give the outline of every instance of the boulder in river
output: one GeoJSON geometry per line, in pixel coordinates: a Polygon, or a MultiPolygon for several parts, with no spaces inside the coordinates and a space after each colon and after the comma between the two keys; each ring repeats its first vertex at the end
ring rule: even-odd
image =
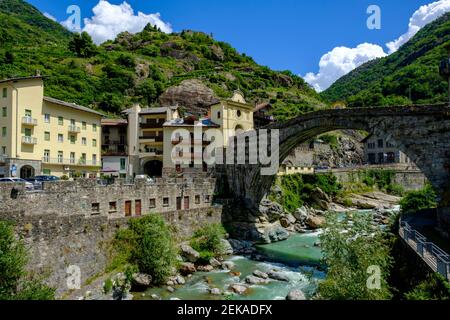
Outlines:
{"type": "Polygon", "coordinates": [[[242,295],[245,294],[248,289],[248,287],[246,285],[242,284],[233,284],[231,285],[230,285],[229,289],[235,293],[238,294],[242,295]]]}
{"type": "Polygon", "coordinates": [[[210,272],[214,270],[214,267],[210,265],[205,265],[207,266],[199,266],[197,269],[198,271],[203,272],[210,272]]]}
{"type": "Polygon", "coordinates": [[[152,281],[152,279],[151,275],[146,274],[142,273],[135,273],[132,275],[133,285],[140,286],[150,286],[152,281]]]}
{"type": "Polygon", "coordinates": [[[186,275],[188,275],[196,272],[197,271],[194,264],[189,262],[185,262],[181,264],[180,270],[181,274],[186,275]]]}
{"type": "Polygon", "coordinates": [[[222,264],[222,268],[226,269],[227,270],[233,270],[235,268],[235,264],[231,261],[224,261],[222,264]]]}
{"type": "Polygon", "coordinates": [[[182,244],[180,247],[181,251],[181,255],[189,262],[195,263],[200,257],[200,254],[190,246],[186,244],[182,244]]]}
{"type": "Polygon", "coordinates": [[[251,275],[250,275],[245,278],[245,282],[252,285],[268,284],[270,281],[267,279],[265,279],[251,275]]]}
{"type": "Polygon", "coordinates": [[[254,276],[264,279],[267,279],[269,277],[268,274],[259,270],[255,270],[253,273],[254,276]]]}
{"type": "Polygon", "coordinates": [[[272,271],[268,273],[269,278],[280,281],[289,282],[290,280],[287,274],[283,272],[276,271],[272,271]]]}
{"type": "Polygon", "coordinates": [[[214,268],[220,267],[221,265],[221,264],[217,259],[213,258],[212,257],[209,261],[209,264],[214,268]]]}
{"type": "Polygon", "coordinates": [[[212,288],[210,289],[209,290],[210,294],[213,295],[221,295],[221,290],[218,288],[212,288]]]}
{"type": "Polygon", "coordinates": [[[232,255],[234,253],[233,248],[229,241],[225,239],[221,239],[221,255],[227,256],[228,255],[232,255]]]}
{"type": "Polygon", "coordinates": [[[311,215],[309,215],[306,220],[306,224],[311,228],[313,229],[317,229],[321,228],[324,224],[325,223],[325,219],[322,217],[315,216],[311,215]]]}
{"type": "Polygon", "coordinates": [[[286,300],[306,300],[304,293],[300,290],[298,289],[294,289],[290,291],[286,298],[286,300]]]}

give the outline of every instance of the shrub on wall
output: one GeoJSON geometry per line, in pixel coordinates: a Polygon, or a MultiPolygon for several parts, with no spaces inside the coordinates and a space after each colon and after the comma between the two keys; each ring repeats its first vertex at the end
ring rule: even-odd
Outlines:
{"type": "Polygon", "coordinates": [[[436,201],[436,193],[431,185],[427,185],[424,189],[417,191],[408,192],[405,197],[401,200],[400,204],[402,212],[406,213],[410,213],[421,210],[426,209],[435,208],[437,204],[436,201]]]}
{"type": "Polygon", "coordinates": [[[226,232],[221,224],[209,224],[202,227],[195,232],[191,240],[191,246],[200,253],[201,258],[204,262],[208,263],[210,259],[219,255],[223,252],[222,238],[224,239],[226,232]]]}
{"type": "Polygon", "coordinates": [[[43,284],[41,280],[26,272],[26,265],[28,261],[27,253],[23,241],[16,239],[12,225],[6,222],[0,221],[0,300],[54,300],[55,290],[43,284]]]}

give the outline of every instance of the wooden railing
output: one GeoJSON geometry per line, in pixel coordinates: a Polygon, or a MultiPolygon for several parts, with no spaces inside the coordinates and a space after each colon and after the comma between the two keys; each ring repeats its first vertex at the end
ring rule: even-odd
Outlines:
{"type": "Polygon", "coordinates": [[[433,243],[427,240],[427,238],[417,231],[412,228],[407,222],[400,221],[399,233],[401,237],[422,259],[433,271],[440,274],[450,282],[450,256],[445,252],[433,243]]]}

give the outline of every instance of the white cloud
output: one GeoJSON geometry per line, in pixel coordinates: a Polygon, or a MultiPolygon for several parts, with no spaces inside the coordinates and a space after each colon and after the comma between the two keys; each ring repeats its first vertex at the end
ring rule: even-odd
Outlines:
{"type": "Polygon", "coordinates": [[[407,42],[423,27],[433,21],[437,19],[450,10],[450,0],[441,0],[429,4],[421,6],[418,10],[414,12],[409,22],[408,31],[397,39],[386,44],[389,50],[389,54],[390,54],[398,50],[401,46],[407,42]]]}
{"type": "Polygon", "coordinates": [[[57,21],[57,19],[49,13],[48,12],[44,12],[43,15],[49,19],[55,21],[57,21]]]}
{"type": "Polygon", "coordinates": [[[126,1],[119,5],[114,5],[105,0],[100,0],[98,4],[93,9],[94,17],[84,19],[84,26],[83,30],[89,33],[97,44],[103,43],[107,40],[112,40],[120,33],[126,31],[133,33],[140,32],[149,23],[158,27],[165,33],[172,33],[172,28],[170,24],[163,21],[159,13],[146,14],[139,11],[136,16],[133,9],[126,1]]]}
{"type": "Polygon", "coordinates": [[[320,69],[317,75],[311,72],[305,75],[303,78],[319,92],[323,91],[333,84],[336,80],[346,74],[368,61],[377,58],[386,56],[386,54],[381,46],[368,43],[362,43],[355,48],[341,47],[337,47],[323,56],[322,57],[319,64],[320,69]]]}

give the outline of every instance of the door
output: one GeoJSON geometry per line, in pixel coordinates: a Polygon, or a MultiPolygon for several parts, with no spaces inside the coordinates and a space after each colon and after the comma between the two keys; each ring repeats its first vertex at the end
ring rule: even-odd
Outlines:
{"type": "Polygon", "coordinates": [[[141,200],[136,200],[135,203],[135,215],[137,216],[141,216],[142,212],[141,211],[141,200]]]}
{"type": "Polygon", "coordinates": [[[181,197],[177,197],[176,202],[176,206],[177,210],[182,210],[182,199],[181,197]]]}
{"type": "Polygon", "coordinates": [[[189,197],[187,196],[185,197],[184,198],[184,210],[189,210],[189,197]]]}
{"type": "Polygon", "coordinates": [[[132,212],[131,208],[132,210],[132,205],[131,201],[126,201],[125,204],[125,215],[126,217],[130,217],[132,215],[131,210],[132,212]]]}

